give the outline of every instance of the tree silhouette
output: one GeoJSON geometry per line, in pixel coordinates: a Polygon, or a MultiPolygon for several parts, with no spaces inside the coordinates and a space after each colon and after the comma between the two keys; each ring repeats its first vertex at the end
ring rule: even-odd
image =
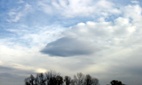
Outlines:
{"type": "Polygon", "coordinates": [[[28,76],[30,77],[25,78],[25,85],[99,85],[98,79],[94,78],[93,78],[89,75],[85,75],[81,73],[76,73],[78,74],[74,75],[74,77],[72,80],[70,76],[67,76],[63,77],[58,73],[51,71],[49,72],[44,74],[42,73],[38,73],[35,78],[33,75],[28,76]]]}
{"type": "Polygon", "coordinates": [[[112,84],[110,85],[126,85],[124,84],[120,81],[116,80],[112,80],[110,83],[112,84]]]}
{"type": "Polygon", "coordinates": [[[74,80],[76,85],[84,85],[85,81],[84,83],[85,77],[83,73],[77,73],[77,75],[74,75],[74,80]]]}
{"type": "Polygon", "coordinates": [[[25,79],[25,85],[34,85],[34,81],[35,79],[33,75],[31,75],[31,76],[25,79]]]}
{"type": "Polygon", "coordinates": [[[34,85],[34,79],[35,79],[33,75],[30,76],[30,81],[31,85],[34,85]]]}
{"type": "Polygon", "coordinates": [[[86,74],[85,81],[85,85],[99,85],[99,80],[97,78],[93,78],[88,74],[87,76],[86,74]]]}
{"type": "Polygon", "coordinates": [[[40,74],[37,74],[35,81],[36,79],[36,85],[46,85],[45,82],[46,80],[43,73],[38,73],[40,74]]]}
{"type": "Polygon", "coordinates": [[[90,75],[86,75],[85,81],[86,85],[92,85],[92,77],[90,75]]]}
{"type": "Polygon", "coordinates": [[[63,80],[62,76],[58,75],[59,76],[56,76],[57,85],[59,85],[63,84],[63,80]]]}
{"type": "Polygon", "coordinates": [[[65,76],[64,80],[66,85],[70,85],[71,81],[71,77],[67,76],[65,76]]]}
{"type": "Polygon", "coordinates": [[[99,85],[99,80],[96,78],[92,78],[92,85],[99,85]]]}

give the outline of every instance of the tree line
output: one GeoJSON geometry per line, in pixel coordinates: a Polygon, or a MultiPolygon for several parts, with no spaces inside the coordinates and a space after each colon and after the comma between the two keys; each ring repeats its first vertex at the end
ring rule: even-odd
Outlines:
{"type": "MultiPolygon", "coordinates": [[[[37,74],[36,76],[30,75],[29,77],[25,78],[25,85],[100,85],[99,82],[99,80],[98,79],[93,77],[90,75],[89,74],[85,75],[82,73],[78,73],[72,78],[69,76],[64,76],[64,77],[62,76],[58,73],[51,71],[47,73],[42,74],[44,73],[37,73],[37,74]]],[[[125,85],[120,81],[114,80],[110,82],[111,83],[107,85],[125,85]]]]}

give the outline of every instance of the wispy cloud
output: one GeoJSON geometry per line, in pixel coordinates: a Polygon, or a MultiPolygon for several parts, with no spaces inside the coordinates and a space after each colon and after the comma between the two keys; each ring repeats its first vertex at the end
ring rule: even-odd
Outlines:
{"type": "Polygon", "coordinates": [[[30,12],[31,8],[32,10],[32,6],[28,4],[24,4],[26,5],[22,8],[23,7],[15,8],[11,10],[10,11],[8,14],[9,15],[9,19],[6,21],[11,22],[18,22],[22,17],[26,16],[27,13],[30,12]]]}
{"type": "Polygon", "coordinates": [[[56,14],[56,13],[61,15],[62,16],[69,18],[76,17],[86,17],[90,16],[88,17],[103,16],[107,16],[113,14],[118,14],[120,13],[118,9],[113,7],[115,6],[115,5],[109,1],[105,0],[98,0],[100,1],[94,0],[96,1],[90,0],[69,0],[57,1],[56,0],[49,2],[45,3],[46,1],[43,2],[39,2],[39,5],[45,13],[50,14],[56,14]]]}

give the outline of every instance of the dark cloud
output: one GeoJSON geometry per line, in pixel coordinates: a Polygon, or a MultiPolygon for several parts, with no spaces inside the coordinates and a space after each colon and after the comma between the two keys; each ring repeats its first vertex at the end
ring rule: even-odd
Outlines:
{"type": "Polygon", "coordinates": [[[48,44],[41,52],[47,54],[54,56],[64,56],[62,57],[70,56],[85,55],[87,55],[93,53],[93,52],[98,50],[96,47],[95,49],[91,47],[93,46],[87,42],[87,39],[86,41],[75,38],[66,37],[62,37],[64,38],[61,38],[55,41],[48,44]]]}
{"type": "Polygon", "coordinates": [[[3,73],[7,73],[19,75],[20,73],[20,75],[23,74],[21,75],[27,74],[31,74],[33,72],[31,71],[22,70],[10,67],[0,66],[0,75],[3,73]]]}
{"type": "Polygon", "coordinates": [[[24,85],[24,79],[28,76],[30,75],[28,74],[32,74],[32,71],[28,71],[17,69],[10,67],[0,66],[0,85],[24,85]]]}

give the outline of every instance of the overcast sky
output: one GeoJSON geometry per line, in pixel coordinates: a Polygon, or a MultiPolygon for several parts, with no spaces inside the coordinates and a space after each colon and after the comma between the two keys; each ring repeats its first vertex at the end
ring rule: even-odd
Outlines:
{"type": "Polygon", "coordinates": [[[24,85],[24,79],[31,74],[42,72],[47,72],[51,70],[54,70],[64,75],[72,75],[81,72],[85,74],[90,74],[100,80],[100,84],[104,85],[108,84],[111,80],[116,79],[121,81],[127,85],[142,85],[142,34],[142,0],[0,0],[0,85],[24,85]]]}

